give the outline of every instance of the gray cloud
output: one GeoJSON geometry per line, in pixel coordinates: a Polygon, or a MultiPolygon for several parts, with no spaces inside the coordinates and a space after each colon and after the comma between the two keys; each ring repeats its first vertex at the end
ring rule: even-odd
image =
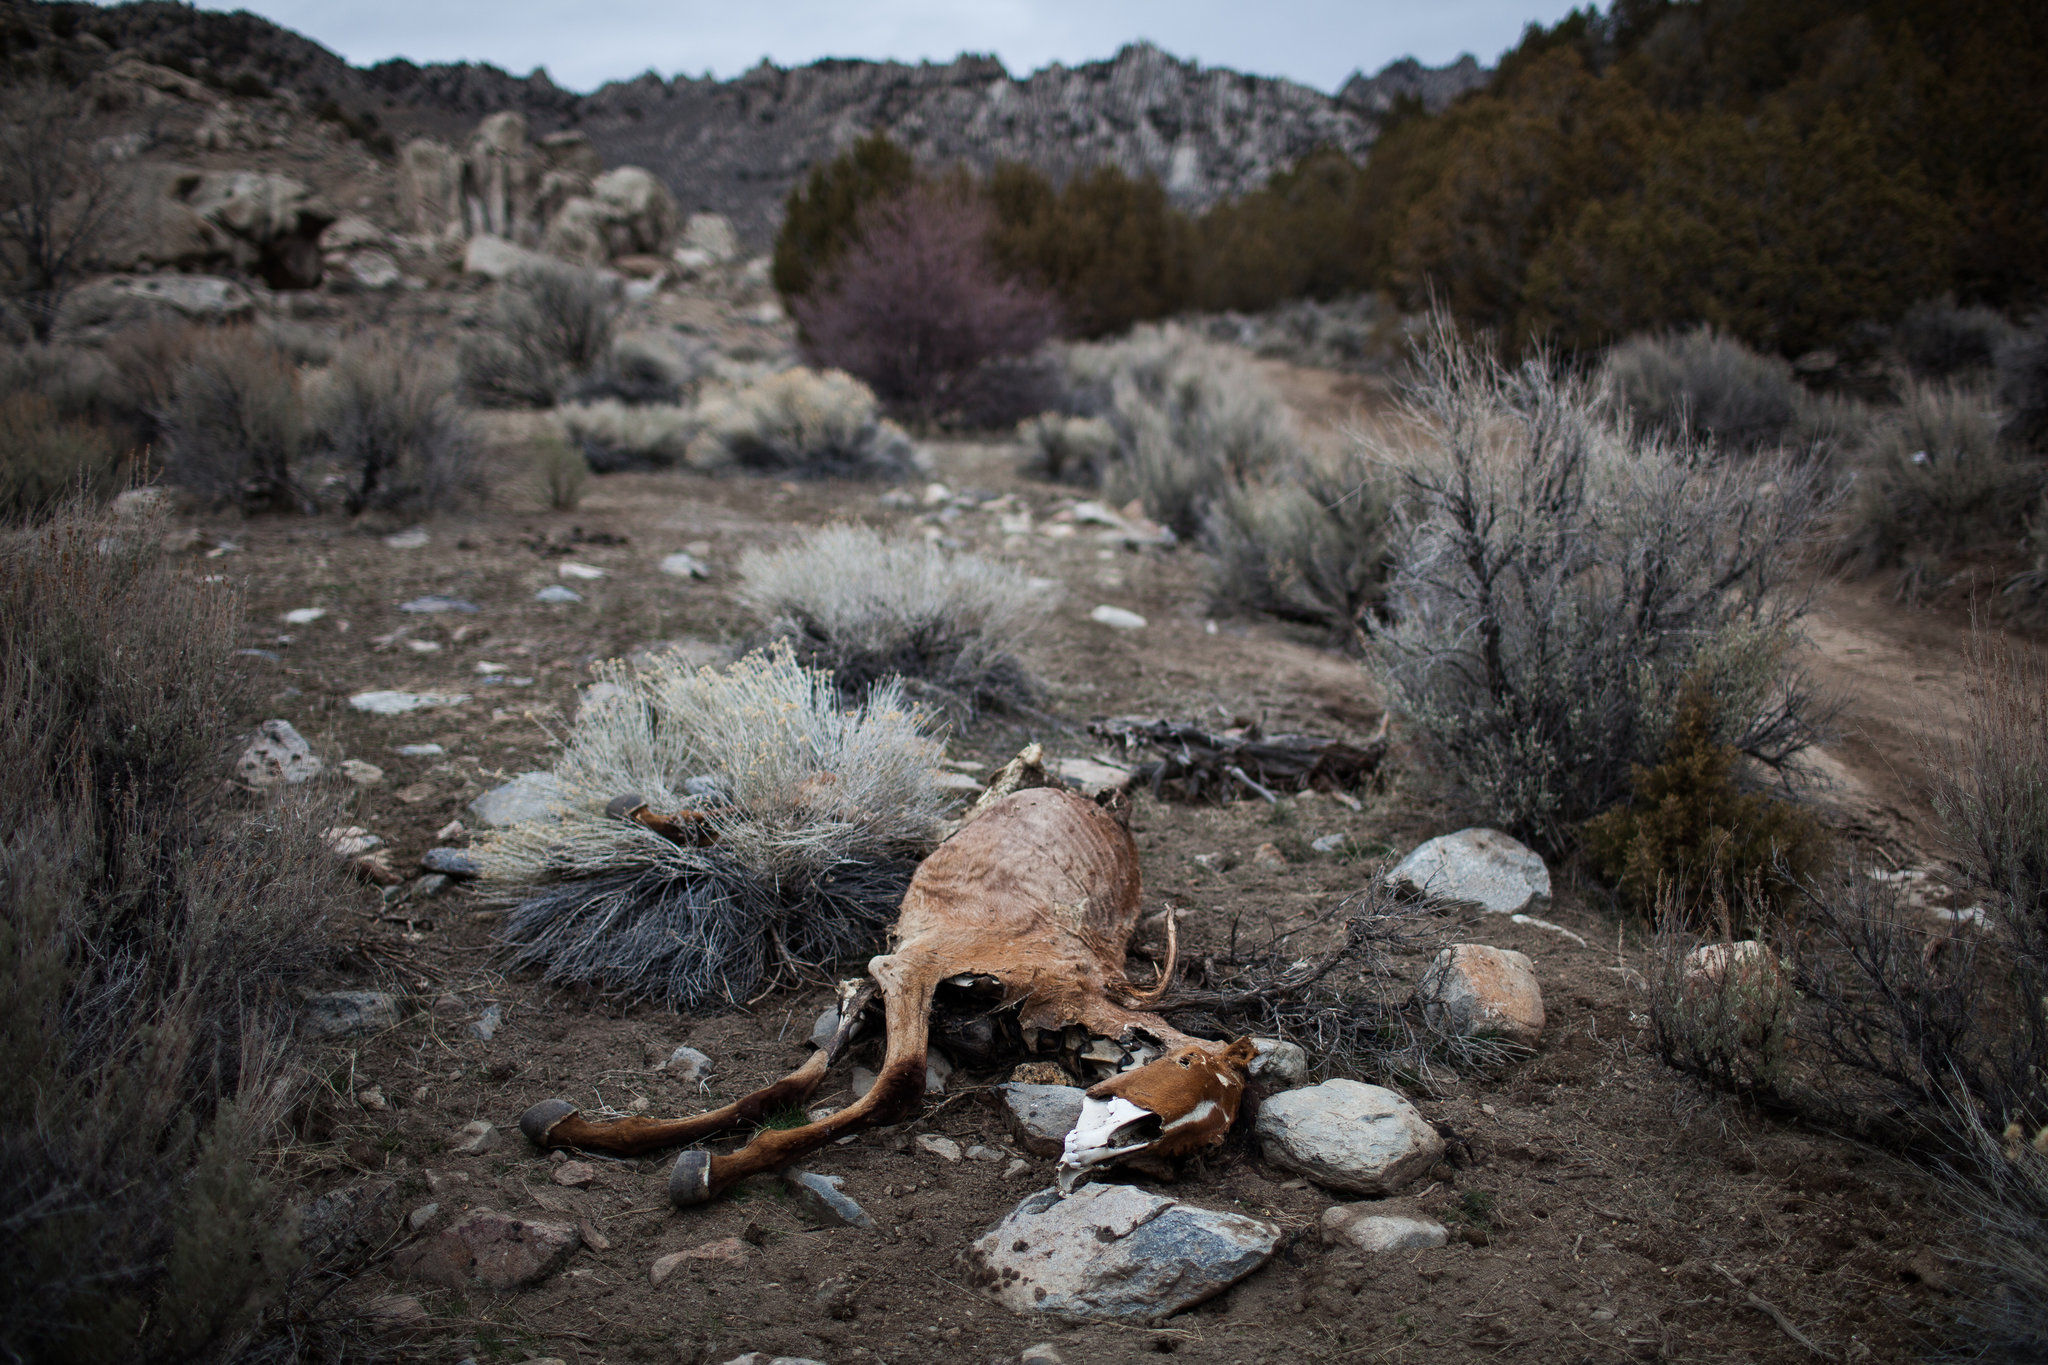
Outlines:
{"type": "Polygon", "coordinates": [[[611,0],[601,5],[573,5],[532,0],[242,0],[203,8],[246,8],[311,37],[359,65],[400,56],[420,62],[472,60],[491,63],[520,75],[542,65],[559,84],[580,90],[644,72],[735,75],[765,57],[786,67],[832,56],[944,61],[961,52],[993,52],[1017,75],[1055,61],[1071,64],[1109,56],[1126,42],[1146,38],[1178,56],[1334,90],[1355,68],[1370,72],[1405,55],[1438,65],[1468,51],[1490,63],[1532,20],[1553,21],[1572,7],[1568,0],[1292,0],[1262,5],[1232,0],[781,0],[766,4],[729,0],[611,0]]]}

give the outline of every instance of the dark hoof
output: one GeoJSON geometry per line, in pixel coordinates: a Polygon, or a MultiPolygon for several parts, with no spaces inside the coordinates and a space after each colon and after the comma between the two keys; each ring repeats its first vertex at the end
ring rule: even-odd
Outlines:
{"type": "Polygon", "coordinates": [[[680,1208],[700,1205],[710,1201],[710,1154],[699,1150],[688,1150],[679,1155],[669,1178],[669,1193],[672,1204],[680,1208]]]}
{"type": "Polygon", "coordinates": [[[646,806],[647,802],[644,796],[637,794],[626,794],[614,798],[606,805],[606,816],[616,819],[630,819],[634,812],[646,806]]]}
{"type": "Polygon", "coordinates": [[[566,1099],[554,1098],[542,1102],[532,1107],[523,1114],[519,1121],[520,1130],[535,1146],[546,1147],[549,1133],[564,1119],[578,1113],[577,1107],[566,1099]]]}

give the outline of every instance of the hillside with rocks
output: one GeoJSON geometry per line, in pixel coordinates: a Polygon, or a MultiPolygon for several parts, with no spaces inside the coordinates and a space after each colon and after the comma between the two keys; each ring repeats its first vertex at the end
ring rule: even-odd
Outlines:
{"type": "Polygon", "coordinates": [[[1405,94],[1435,109],[1484,81],[1487,73],[1472,57],[1436,70],[1407,59],[1370,78],[1359,72],[1334,97],[1300,84],[1180,60],[1148,43],[1130,44],[1110,59],[1013,75],[993,56],[963,55],[945,64],[830,59],[791,69],[764,63],[734,79],[646,74],[580,94],[559,88],[542,69],[520,78],[483,64],[417,64],[400,59],[360,69],[298,34],[246,13],[218,14],[158,2],[119,6],[39,5],[10,0],[0,10],[9,51],[52,40],[92,53],[129,55],[184,74],[257,105],[283,96],[347,119],[373,137],[454,139],[490,113],[519,112],[538,134],[580,130],[605,163],[642,165],[658,176],[685,210],[725,213],[750,243],[767,240],[788,190],[806,170],[878,127],[930,163],[961,162],[983,171],[1002,161],[1025,161],[1059,177],[1096,164],[1159,177],[1180,205],[1198,209],[1255,188],[1309,151],[1328,145],[1356,158],[1373,144],[1380,118],[1405,94]]]}

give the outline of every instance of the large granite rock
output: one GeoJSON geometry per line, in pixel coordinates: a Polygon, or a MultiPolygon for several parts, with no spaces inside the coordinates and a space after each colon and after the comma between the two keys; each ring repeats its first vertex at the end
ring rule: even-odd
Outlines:
{"type": "Polygon", "coordinates": [[[1207,1210],[1128,1185],[1090,1184],[1063,1198],[1055,1189],[1033,1193],[966,1251],[976,1282],[1014,1311],[1045,1313],[1069,1320],[1157,1321],[1206,1300],[1255,1271],[1274,1253],[1282,1233],[1276,1226],[1247,1216],[1207,1210]]]}
{"type": "Polygon", "coordinates": [[[1255,1126],[1266,1159],[1326,1187],[1363,1196],[1380,1196],[1392,1193],[1423,1175],[1443,1155],[1443,1140],[1415,1108],[1393,1090],[1346,1079],[1333,1079],[1312,1087],[1288,1091],[1267,1099],[1260,1107],[1255,1126]]]}
{"type": "Polygon", "coordinates": [[[1466,1038],[1496,1036],[1525,1047],[1535,1047],[1545,1025],[1544,1000],[1529,957],[1519,952],[1476,944],[1456,944],[1440,951],[1416,989],[1429,1023],[1447,1033],[1466,1038]]]}
{"type": "Polygon", "coordinates": [[[249,290],[233,280],[207,275],[183,274],[119,275],[99,279],[72,291],[64,300],[58,320],[59,329],[67,334],[123,328],[155,322],[222,324],[247,319],[254,314],[254,300],[249,290]]]}
{"type": "Polygon", "coordinates": [[[1551,895],[1550,873],[1539,854],[1499,831],[1474,827],[1423,842],[1386,875],[1388,883],[1404,893],[1448,903],[1474,905],[1490,913],[1517,914],[1547,905],[1551,895]]]}

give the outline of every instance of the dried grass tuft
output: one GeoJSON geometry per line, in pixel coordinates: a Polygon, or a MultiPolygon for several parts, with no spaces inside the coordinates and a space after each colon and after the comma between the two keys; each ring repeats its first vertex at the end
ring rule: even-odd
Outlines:
{"type": "Polygon", "coordinates": [[[516,964],[540,968],[546,979],[689,1008],[737,1004],[796,973],[872,949],[892,920],[915,865],[936,839],[944,798],[934,779],[942,749],[925,714],[886,681],[851,709],[842,705],[829,675],[800,666],[786,646],[749,655],[723,671],[692,668],[667,655],[636,668],[617,662],[599,667],[599,679],[623,690],[583,708],[554,772],[567,794],[561,816],[502,830],[478,848],[486,892],[512,908],[504,933],[516,964]],[[710,838],[688,847],[633,821],[606,814],[607,803],[630,792],[664,815],[695,812],[710,838]]]}

